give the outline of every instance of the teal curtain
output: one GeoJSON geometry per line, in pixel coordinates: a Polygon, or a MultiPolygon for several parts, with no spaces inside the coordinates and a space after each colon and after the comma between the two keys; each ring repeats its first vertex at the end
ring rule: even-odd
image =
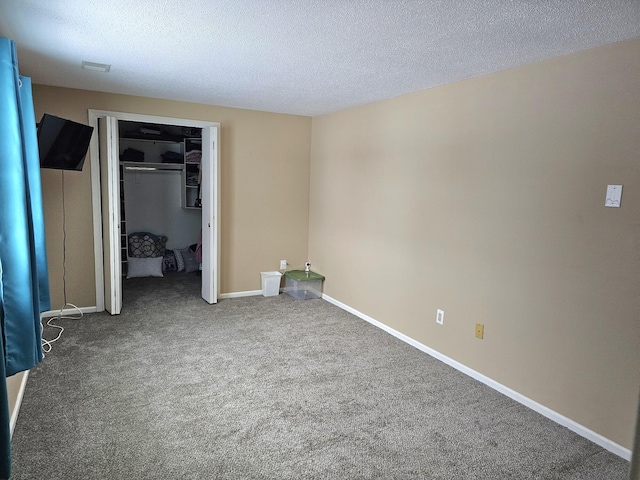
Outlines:
{"type": "MultiPolygon", "coordinates": [[[[42,360],[40,313],[50,310],[50,302],[37,137],[30,78],[19,76],[16,45],[13,41],[0,37],[0,323],[3,331],[0,339],[4,360],[0,365],[0,373],[5,377],[32,368],[42,360]]],[[[9,478],[11,470],[10,429],[6,381],[0,381],[0,478],[9,478]]]]}

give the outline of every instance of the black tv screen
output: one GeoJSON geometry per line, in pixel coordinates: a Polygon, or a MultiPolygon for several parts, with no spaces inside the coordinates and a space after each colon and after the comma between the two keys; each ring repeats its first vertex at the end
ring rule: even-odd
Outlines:
{"type": "Polygon", "coordinates": [[[82,170],[92,133],[93,127],[67,120],[45,113],[38,125],[37,134],[41,168],[50,168],[68,170],[82,170]]]}

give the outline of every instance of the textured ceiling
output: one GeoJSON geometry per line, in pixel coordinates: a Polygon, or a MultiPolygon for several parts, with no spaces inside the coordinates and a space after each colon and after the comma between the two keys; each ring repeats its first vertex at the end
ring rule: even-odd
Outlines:
{"type": "Polygon", "coordinates": [[[319,115],[541,60],[640,36],[640,0],[188,0],[150,0],[142,2],[127,0],[0,0],[0,35],[17,41],[20,70],[36,83],[302,115],[319,115]],[[100,73],[79,69],[83,60],[111,64],[110,73],[100,73]]]}

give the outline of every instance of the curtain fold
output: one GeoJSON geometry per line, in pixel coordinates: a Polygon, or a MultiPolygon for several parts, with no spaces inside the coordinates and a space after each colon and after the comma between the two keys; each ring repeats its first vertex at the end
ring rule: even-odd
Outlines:
{"type": "MultiPolygon", "coordinates": [[[[30,79],[18,75],[17,51],[15,43],[7,38],[0,38],[0,323],[2,327],[2,342],[3,360],[0,371],[6,377],[33,367],[42,360],[40,313],[50,309],[50,302],[38,150],[36,128],[30,79]]],[[[0,393],[0,478],[8,478],[11,471],[9,418],[6,382],[1,382],[0,393]]]]}

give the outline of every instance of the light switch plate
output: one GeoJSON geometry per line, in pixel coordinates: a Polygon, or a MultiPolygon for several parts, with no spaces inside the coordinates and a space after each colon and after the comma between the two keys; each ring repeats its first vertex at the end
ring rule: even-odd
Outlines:
{"type": "Polygon", "coordinates": [[[607,190],[605,204],[606,207],[620,207],[621,203],[622,185],[608,185],[607,190]]]}

